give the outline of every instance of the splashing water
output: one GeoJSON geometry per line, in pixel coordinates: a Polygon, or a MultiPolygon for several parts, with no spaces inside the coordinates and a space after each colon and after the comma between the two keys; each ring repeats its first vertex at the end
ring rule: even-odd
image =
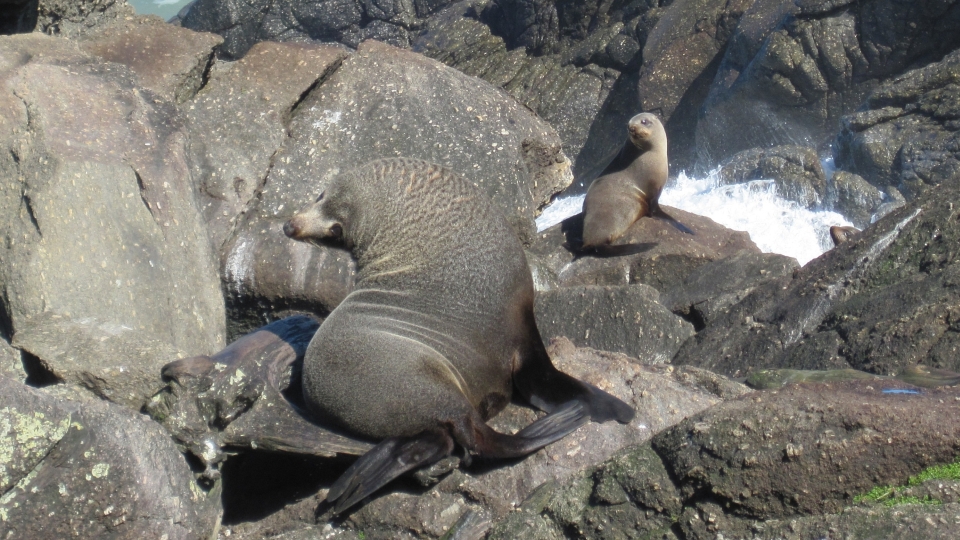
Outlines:
{"type": "MultiPolygon", "coordinates": [[[[801,266],[834,246],[828,234],[831,225],[852,225],[843,215],[830,211],[811,211],[794,202],[780,198],[773,180],[757,180],[741,184],[719,185],[718,170],[714,170],[703,179],[691,178],[682,172],[666,186],[659,203],[707,217],[728,228],[747,232],[755,244],[764,252],[781,254],[796,258],[801,266]]],[[[537,220],[538,231],[548,228],[581,211],[583,199],[581,195],[559,199],[548,206],[537,220]]]]}

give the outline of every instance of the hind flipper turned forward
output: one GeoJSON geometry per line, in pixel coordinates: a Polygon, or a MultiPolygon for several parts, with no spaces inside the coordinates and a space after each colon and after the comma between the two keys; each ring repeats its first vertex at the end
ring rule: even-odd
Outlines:
{"type": "Polygon", "coordinates": [[[481,457],[502,458],[520,457],[531,453],[565,436],[587,421],[586,412],[579,401],[571,401],[556,408],[555,412],[537,420],[514,435],[501,434],[484,424],[479,416],[453,425],[452,434],[445,429],[427,430],[411,437],[394,437],[383,441],[352,464],[330,488],[326,500],[333,505],[332,514],[339,514],[362,500],[405,472],[434,463],[452,453],[455,440],[466,447],[468,451],[481,457]]]}
{"type": "Polygon", "coordinates": [[[612,420],[625,424],[631,421],[635,415],[635,409],[620,399],[588,383],[579,380],[558,370],[554,367],[536,330],[535,323],[531,321],[536,337],[529,353],[531,356],[524,361],[519,371],[514,374],[514,383],[519,392],[533,405],[550,414],[571,400],[576,400],[582,403],[591,420],[600,423],[612,420]]]}

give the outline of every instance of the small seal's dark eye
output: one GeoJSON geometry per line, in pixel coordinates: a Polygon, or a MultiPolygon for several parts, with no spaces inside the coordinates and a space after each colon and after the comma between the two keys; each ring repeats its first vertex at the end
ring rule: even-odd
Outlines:
{"type": "Polygon", "coordinates": [[[335,238],[340,239],[343,235],[342,230],[342,226],[338,223],[331,225],[330,234],[335,238]]]}
{"type": "Polygon", "coordinates": [[[324,199],[325,192],[322,192],[317,198],[315,202],[319,202],[324,199]]]}

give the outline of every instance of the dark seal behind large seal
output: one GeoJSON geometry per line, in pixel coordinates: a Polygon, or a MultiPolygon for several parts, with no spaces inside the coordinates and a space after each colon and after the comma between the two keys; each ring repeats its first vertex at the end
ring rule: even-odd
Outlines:
{"type": "Polygon", "coordinates": [[[628,124],[628,137],[618,155],[591,184],[584,199],[583,208],[584,217],[582,249],[607,247],[622,236],[632,224],[645,215],[667,220],[684,233],[693,234],[691,230],[678,222],[661,209],[658,200],[668,177],[667,137],[663,125],[655,115],[650,113],[642,113],[631,118],[628,124]]]}
{"type": "Polygon", "coordinates": [[[402,473],[445,457],[459,444],[472,454],[490,457],[520,457],[561,438],[590,418],[599,422],[613,420],[626,423],[635,415],[632,407],[601,390],[562,373],[552,365],[536,327],[533,311],[534,287],[522,246],[507,222],[479,190],[446,168],[416,160],[389,159],[376,161],[337,176],[318,200],[285,223],[284,232],[293,239],[343,246],[351,250],[359,265],[355,290],[326,318],[306,351],[303,372],[303,393],[310,412],[361,436],[384,440],[350,467],[327,494],[338,514],[402,473]],[[532,404],[549,414],[514,435],[499,434],[484,423],[508,404],[514,387],[532,404]]]}

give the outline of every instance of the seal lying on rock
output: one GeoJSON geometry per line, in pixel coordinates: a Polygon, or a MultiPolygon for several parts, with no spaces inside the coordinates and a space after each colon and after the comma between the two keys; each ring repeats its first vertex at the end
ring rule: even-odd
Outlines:
{"type": "Polygon", "coordinates": [[[582,250],[607,246],[619,238],[642,216],[651,216],[666,220],[685,233],[694,234],[690,229],[675,220],[660,208],[658,200],[668,177],[667,138],[663,125],[655,115],[650,113],[642,113],[631,118],[628,124],[628,137],[619,153],[598,178],[593,181],[586,194],[583,205],[584,220],[582,250]]]}
{"type": "Polygon", "coordinates": [[[313,205],[307,207],[285,224],[284,231],[291,238],[316,243],[339,245],[351,250],[359,265],[355,290],[326,318],[306,351],[303,372],[304,398],[311,412],[356,434],[383,441],[357,461],[334,483],[327,496],[338,514],[404,472],[449,456],[457,443],[469,453],[487,457],[521,457],[567,435],[587,420],[628,422],[635,414],[629,405],[599,389],[560,372],[552,365],[537,329],[533,313],[534,287],[522,246],[506,220],[478,190],[448,169],[418,160],[385,159],[339,175],[313,205]],[[550,413],[512,436],[498,433],[484,423],[508,404],[514,386],[531,404],[550,413]]]}

